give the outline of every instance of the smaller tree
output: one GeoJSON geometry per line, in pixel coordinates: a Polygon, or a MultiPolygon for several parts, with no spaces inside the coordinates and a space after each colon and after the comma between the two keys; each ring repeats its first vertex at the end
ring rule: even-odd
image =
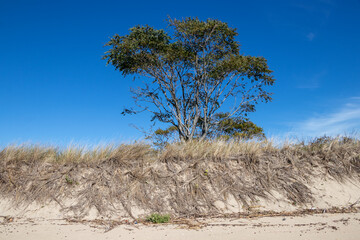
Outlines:
{"type": "MultiPolygon", "coordinates": [[[[219,113],[215,115],[215,120],[218,124],[212,126],[208,134],[208,138],[219,138],[224,140],[237,139],[244,139],[246,140],[255,138],[260,139],[264,139],[266,138],[262,128],[258,126],[247,118],[233,117],[229,117],[229,113],[219,113]]],[[[159,147],[164,147],[168,143],[173,141],[176,139],[177,129],[174,125],[164,129],[159,128],[150,136],[147,138],[151,138],[154,144],[159,147]]],[[[198,123],[201,124],[201,119],[198,123]]]]}
{"type": "Polygon", "coordinates": [[[151,139],[154,145],[161,148],[162,147],[166,146],[166,144],[170,143],[174,140],[176,139],[177,129],[175,126],[170,126],[169,128],[163,129],[160,128],[155,131],[154,132],[154,133],[146,138],[151,139]]]}
{"type": "Polygon", "coordinates": [[[236,138],[248,139],[257,138],[264,139],[265,135],[262,128],[258,126],[251,121],[247,118],[235,117],[229,118],[229,113],[219,113],[215,115],[218,125],[216,125],[214,130],[212,130],[212,134],[216,137],[225,138],[225,139],[236,138]]]}

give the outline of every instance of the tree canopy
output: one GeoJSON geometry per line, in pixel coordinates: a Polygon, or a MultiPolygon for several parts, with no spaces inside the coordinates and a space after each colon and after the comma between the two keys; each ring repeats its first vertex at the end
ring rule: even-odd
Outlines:
{"type": "Polygon", "coordinates": [[[264,57],[247,56],[240,53],[240,44],[234,39],[237,35],[236,29],[229,27],[227,23],[211,19],[202,21],[197,18],[186,18],[181,20],[173,19],[168,19],[169,31],[158,30],[148,26],[137,26],[130,29],[130,33],[124,36],[114,35],[106,45],[111,48],[105,53],[104,58],[125,76],[132,75],[146,77],[148,80],[135,89],[131,89],[135,100],[136,108],[126,108],[123,113],[136,113],[142,110],[146,110],[152,113],[152,120],[169,124],[178,132],[180,139],[187,140],[197,137],[205,138],[215,129],[219,128],[221,122],[246,120],[247,113],[254,112],[256,103],[271,101],[271,93],[267,91],[267,87],[273,85],[275,81],[264,57]],[[219,118],[219,113],[226,109],[227,113],[219,118]]]}
{"type": "MultiPolygon", "coordinates": [[[[258,139],[264,139],[266,138],[262,128],[258,126],[247,118],[239,117],[234,117],[228,118],[228,113],[217,113],[215,117],[218,124],[212,127],[208,133],[208,137],[212,139],[230,140],[244,139],[246,140],[255,138],[258,139]]],[[[176,139],[177,128],[175,126],[171,126],[165,129],[159,128],[146,138],[152,139],[154,145],[159,147],[163,147],[172,142],[176,139]]]]}

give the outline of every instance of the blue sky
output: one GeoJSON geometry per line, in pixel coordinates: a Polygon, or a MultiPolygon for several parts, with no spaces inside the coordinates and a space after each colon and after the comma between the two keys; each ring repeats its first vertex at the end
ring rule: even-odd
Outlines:
{"type": "Polygon", "coordinates": [[[26,142],[65,145],[71,142],[81,143],[122,142],[141,138],[143,133],[130,125],[145,129],[149,128],[149,116],[145,114],[124,117],[120,114],[124,106],[131,106],[133,102],[128,87],[137,85],[129,78],[124,78],[101,58],[106,49],[104,45],[113,34],[125,35],[132,26],[147,24],[156,28],[165,28],[167,15],[174,18],[193,17],[219,19],[238,29],[241,52],[247,55],[265,56],[277,82],[272,89],[274,101],[270,103],[258,105],[257,112],[250,115],[251,120],[263,127],[268,136],[312,137],[325,134],[332,135],[343,134],[360,129],[360,0],[320,0],[302,1],[298,0],[270,1],[81,1],[33,1],[0,0],[0,145],[26,142]]]}

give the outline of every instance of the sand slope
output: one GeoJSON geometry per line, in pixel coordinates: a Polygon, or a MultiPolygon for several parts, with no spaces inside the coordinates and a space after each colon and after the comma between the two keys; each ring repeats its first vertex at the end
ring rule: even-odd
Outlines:
{"type": "Polygon", "coordinates": [[[67,239],[85,239],[89,240],[110,239],[197,239],[201,240],[224,239],[309,239],[339,239],[343,240],[352,239],[360,239],[360,198],[359,183],[353,180],[342,183],[330,179],[316,182],[311,188],[316,200],[311,206],[294,206],[283,200],[282,195],[274,196],[272,200],[258,200],[258,206],[247,212],[243,211],[236,213],[238,206],[234,206],[225,218],[174,219],[171,224],[152,225],[141,221],[118,216],[113,216],[106,218],[93,212],[85,218],[78,218],[64,214],[55,202],[45,206],[35,205],[26,206],[26,208],[12,208],[10,202],[4,199],[0,200],[0,240],[23,240],[34,239],[38,240],[67,239]],[[266,214],[265,210],[273,211],[266,214]],[[268,216],[280,214],[282,216],[268,216]]]}
{"type": "Polygon", "coordinates": [[[86,162],[59,162],[47,160],[50,156],[59,156],[52,150],[30,148],[27,152],[23,148],[3,151],[0,166],[0,240],[23,239],[97,239],[248,239],[360,239],[360,153],[359,142],[342,142],[318,143],[307,146],[302,145],[291,148],[262,150],[254,145],[234,145],[234,149],[223,149],[225,145],[217,143],[212,147],[202,143],[194,149],[192,145],[180,146],[172,146],[158,158],[146,157],[149,150],[144,146],[136,146],[135,150],[127,146],[117,149],[109,159],[86,162]],[[173,219],[169,225],[149,225],[144,219],[153,212],[169,213],[173,219]],[[139,154],[139,148],[144,150],[141,157],[134,157],[134,153],[139,154]],[[182,155],[188,147],[191,147],[187,155],[182,155]],[[221,156],[227,150],[233,154],[221,156]],[[209,158],[209,149],[214,151],[209,158]]]}

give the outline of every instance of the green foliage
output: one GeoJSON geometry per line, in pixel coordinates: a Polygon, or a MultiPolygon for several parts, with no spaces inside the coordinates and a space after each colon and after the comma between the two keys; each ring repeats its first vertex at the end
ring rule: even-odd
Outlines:
{"type": "Polygon", "coordinates": [[[230,117],[228,113],[220,113],[216,115],[216,119],[218,123],[213,131],[213,135],[222,138],[226,139],[233,138],[241,138],[246,139],[257,138],[264,139],[265,135],[262,128],[258,126],[246,118],[242,118],[230,117]]]}
{"type": "Polygon", "coordinates": [[[178,128],[175,126],[170,126],[169,128],[163,129],[159,128],[148,138],[151,139],[154,145],[161,148],[166,146],[168,144],[175,140],[175,136],[178,131],[178,128]]]}
{"type": "Polygon", "coordinates": [[[73,178],[72,180],[69,176],[65,176],[65,180],[67,184],[72,185],[74,183],[73,178]]]}
{"type": "Polygon", "coordinates": [[[160,128],[154,132],[157,135],[167,136],[168,135],[175,131],[177,131],[177,128],[174,126],[172,126],[164,130],[160,129],[160,128]]]}
{"type": "MultiPolygon", "coordinates": [[[[238,34],[235,28],[229,27],[227,23],[211,19],[202,21],[197,18],[186,18],[181,20],[173,19],[167,20],[171,31],[158,30],[148,26],[138,26],[131,28],[129,34],[124,36],[114,35],[106,45],[110,48],[103,57],[108,63],[112,65],[124,75],[144,76],[149,79],[136,89],[132,89],[136,105],[140,110],[128,108],[123,111],[124,114],[135,113],[145,110],[152,113],[152,121],[158,121],[175,127],[176,131],[159,130],[156,135],[165,136],[176,132],[181,139],[206,138],[209,133],[217,128],[216,114],[221,111],[225,102],[237,103],[229,114],[233,117],[236,124],[240,124],[238,119],[242,119],[247,113],[255,111],[255,104],[271,101],[271,94],[265,88],[274,84],[275,80],[265,58],[249,56],[240,54],[240,44],[234,39],[238,34]]],[[[243,127],[233,127],[232,135],[243,132],[248,129],[255,133],[260,131],[254,124],[242,123],[243,127]]],[[[228,133],[228,127],[223,132],[228,133]]],[[[234,121],[228,124],[235,125],[234,121]]]]}
{"type": "Polygon", "coordinates": [[[103,57],[106,59],[120,71],[125,75],[139,73],[148,66],[156,64],[157,59],[155,53],[157,53],[165,56],[170,47],[169,43],[170,37],[162,30],[156,30],[148,26],[145,27],[137,26],[130,29],[130,34],[126,36],[120,36],[116,34],[106,45],[114,47],[103,57]]]}
{"type": "MultiPolygon", "coordinates": [[[[242,118],[230,117],[228,113],[217,113],[215,118],[216,124],[212,124],[209,133],[208,138],[216,137],[224,140],[237,139],[250,139],[255,138],[260,139],[264,139],[266,138],[262,128],[258,126],[247,118],[242,118]]],[[[178,130],[176,126],[171,126],[165,129],[158,128],[150,138],[152,139],[154,145],[159,147],[163,147],[175,140],[175,136],[178,130]]],[[[201,124],[201,119],[198,123],[201,124]]]]}
{"type": "Polygon", "coordinates": [[[152,214],[146,218],[146,221],[154,223],[168,223],[170,220],[170,216],[168,214],[164,215],[158,214],[159,213],[154,213],[152,214]]]}

